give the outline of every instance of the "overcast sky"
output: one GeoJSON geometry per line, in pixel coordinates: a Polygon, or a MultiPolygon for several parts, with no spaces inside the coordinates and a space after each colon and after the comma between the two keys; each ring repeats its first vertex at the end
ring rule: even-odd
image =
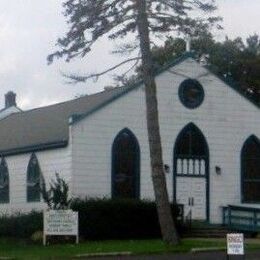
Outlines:
{"type": "MultiPolygon", "coordinates": [[[[98,92],[102,90],[103,86],[111,84],[112,80],[107,76],[95,83],[92,80],[85,84],[80,84],[75,86],[67,85],[61,75],[60,71],[67,72],[96,72],[117,63],[120,58],[109,55],[110,50],[113,46],[113,42],[100,42],[93,52],[83,60],[72,62],[68,64],[62,61],[55,62],[50,66],[47,65],[46,58],[55,48],[56,39],[66,31],[66,26],[65,19],[62,14],[61,0],[0,0],[1,5],[0,18],[0,108],[4,107],[4,95],[7,91],[12,90],[17,94],[17,102],[19,107],[26,109],[50,104],[70,99],[81,94],[98,92]]],[[[217,0],[219,8],[219,13],[224,19],[223,25],[225,29],[216,35],[217,39],[222,39],[227,35],[232,38],[239,36],[246,37],[251,34],[255,33],[260,34],[260,22],[259,18],[260,8],[260,0],[217,0]]]]}

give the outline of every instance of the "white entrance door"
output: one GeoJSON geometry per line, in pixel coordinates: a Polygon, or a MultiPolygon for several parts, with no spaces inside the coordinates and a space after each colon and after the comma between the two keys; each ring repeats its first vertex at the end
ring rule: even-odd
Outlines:
{"type": "Polygon", "coordinates": [[[206,220],[206,178],[194,177],[177,177],[176,180],[176,199],[177,203],[185,205],[184,206],[184,216],[186,216],[190,211],[191,213],[193,221],[194,220],[206,220]]]}

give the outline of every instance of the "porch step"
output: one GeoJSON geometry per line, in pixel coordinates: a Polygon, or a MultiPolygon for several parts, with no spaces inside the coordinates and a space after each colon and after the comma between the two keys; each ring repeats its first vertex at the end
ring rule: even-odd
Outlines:
{"type": "Polygon", "coordinates": [[[210,238],[225,238],[227,233],[229,233],[228,229],[222,226],[217,226],[219,227],[204,227],[206,228],[198,227],[192,227],[188,229],[183,232],[183,237],[187,237],[210,238]]]}

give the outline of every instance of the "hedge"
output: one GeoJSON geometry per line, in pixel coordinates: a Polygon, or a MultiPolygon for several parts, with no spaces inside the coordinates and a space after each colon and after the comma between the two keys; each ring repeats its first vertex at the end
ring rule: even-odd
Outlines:
{"type": "Polygon", "coordinates": [[[0,236],[11,237],[26,238],[30,238],[33,233],[35,232],[43,229],[43,217],[41,212],[35,212],[33,211],[29,213],[18,213],[10,216],[6,215],[0,216],[0,236]]]}
{"type": "MultiPolygon", "coordinates": [[[[78,199],[73,201],[71,208],[75,211],[79,211],[79,227],[80,237],[84,239],[91,240],[116,239],[136,239],[155,238],[160,237],[160,230],[156,210],[155,202],[135,200],[123,200],[101,199],[90,199],[80,200],[78,199]]],[[[32,234],[37,231],[41,231],[43,227],[43,217],[42,212],[32,212],[30,213],[22,214],[17,214],[10,216],[0,216],[0,236],[5,236],[23,238],[30,238],[32,234]]],[[[174,205],[172,205],[172,209],[175,214],[174,219],[176,220],[178,213],[178,208],[174,205]]],[[[181,226],[179,222],[177,227],[180,232],[181,226]]]]}
{"type": "MultiPolygon", "coordinates": [[[[160,237],[160,229],[156,210],[156,206],[154,202],[137,200],[132,200],[92,199],[87,199],[85,200],[77,200],[73,202],[72,209],[79,212],[79,224],[80,236],[86,239],[92,239],[96,240],[105,239],[136,239],[155,238],[160,237]]],[[[179,213],[178,208],[174,205],[172,205],[172,211],[175,212],[174,219],[176,220],[179,213]]],[[[180,232],[181,226],[179,222],[177,227],[180,232]]]]}

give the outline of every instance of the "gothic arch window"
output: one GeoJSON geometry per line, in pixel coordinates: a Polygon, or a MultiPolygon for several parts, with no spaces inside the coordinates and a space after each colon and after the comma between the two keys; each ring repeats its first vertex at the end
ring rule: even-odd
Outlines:
{"type": "Polygon", "coordinates": [[[207,143],[204,136],[200,130],[192,123],[190,123],[182,130],[177,139],[175,146],[175,150],[174,154],[175,158],[175,174],[183,176],[183,175],[190,176],[205,176],[207,172],[208,157],[208,148],[207,143]]]}
{"type": "Polygon", "coordinates": [[[27,169],[27,202],[39,202],[41,197],[40,186],[40,179],[41,173],[40,168],[36,155],[33,153],[31,156],[27,169]]]}
{"type": "Polygon", "coordinates": [[[140,159],[140,151],[138,142],[135,136],[129,129],[125,128],[119,132],[114,140],[112,148],[112,198],[139,198],[140,159]]]}
{"type": "Polygon", "coordinates": [[[241,156],[241,171],[242,177],[241,175],[242,186],[241,184],[242,192],[242,202],[247,203],[260,203],[260,142],[258,138],[254,136],[250,136],[245,142],[242,149],[241,156]]]}
{"type": "Polygon", "coordinates": [[[8,167],[6,162],[4,158],[1,159],[0,168],[0,203],[8,203],[9,201],[9,176],[8,167]]]}

